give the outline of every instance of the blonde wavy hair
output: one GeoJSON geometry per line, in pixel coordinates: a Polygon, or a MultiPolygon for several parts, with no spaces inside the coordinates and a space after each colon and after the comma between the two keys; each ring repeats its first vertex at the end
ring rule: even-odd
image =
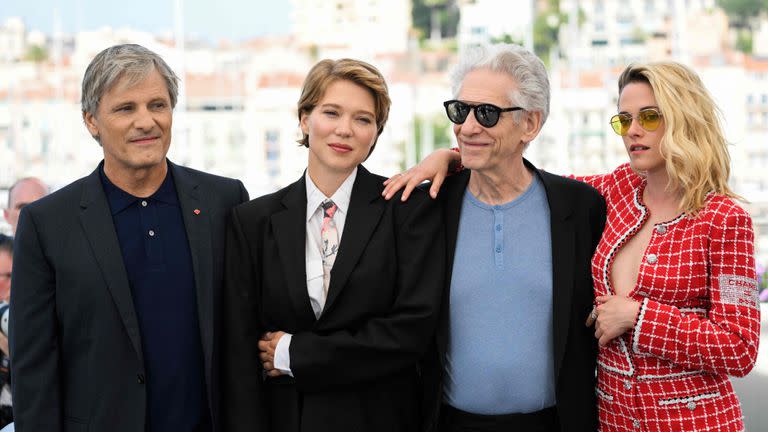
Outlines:
{"type": "Polygon", "coordinates": [[[665,131],[661,141],[661,154],[664,159],[669,179],[668,189],[682,191],[682,198],[678,209],[693,217],[704,207],[707,195],[712,192],[743,200],[730,189],[728,182],[730,171],[730,157],[721,124],[722,113],[696,73],[686,66],[675,62],[656,62],[644,64],[630,64],[619,77],[619,96],[627,84],[641,82],[649,84],[654,94],[665,123],[665,131]]]}

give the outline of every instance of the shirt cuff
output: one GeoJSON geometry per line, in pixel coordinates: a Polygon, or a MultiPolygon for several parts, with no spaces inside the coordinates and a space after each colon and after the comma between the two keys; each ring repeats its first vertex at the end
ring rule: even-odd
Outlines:
{"type": "Polygon", "coordinates": [[[274,368],[293,377],[290,367],[290,356],[289,349],[292,337],[292,335],[285,333],[278,342],[275,349],[274,362],[274,368]]]}

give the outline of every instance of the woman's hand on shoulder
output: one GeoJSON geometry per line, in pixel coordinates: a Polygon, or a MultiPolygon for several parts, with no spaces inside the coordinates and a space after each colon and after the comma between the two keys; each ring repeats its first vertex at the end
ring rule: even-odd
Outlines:
{"type": "Polygon", "coordinates": [[[436,198],[439,191],[448,173],[450,165],[455,161],[460,161],[460,154],[449,149],[438,149],[433,152],[418,164],[402,173],[394,175],[384,182],[385,188],[381,195],[387,200],[391,199],[398,190],[403,189],[401,200],[406,201],[415,187],[423,182],[428,180],[432,182],[429,193],[432,198],[436,198]]]}

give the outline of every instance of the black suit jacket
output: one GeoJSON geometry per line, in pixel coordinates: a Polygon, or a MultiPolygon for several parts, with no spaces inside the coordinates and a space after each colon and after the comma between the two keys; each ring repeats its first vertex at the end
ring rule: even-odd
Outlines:
{"type": "MultiPolygon", "coordinates": [[[[17,432],[97,431],[128,432],[143,431],[145,427],[146,397],[141,337],[128,280],[110,210],[97,169],[91,174],[24,208],[21,214],[15,245],[10,329],[11,333],[14,414],[17,432]]],[[[192,256],[208,395],[212,402],[216,391],[215,364],[214,310],[223,280],[223,262],[226,216],[231,207],[249,199],[241,182],[204,173],[169,163],[177,191],[192,256]]]]}
{"type": "Polygon", "coordinates": [[[324,431],[405,432],[419,429],[420,376],[417,365],[434,332],[444,276],[444,250],[439,207],[421,191],[406,203],[381,199],[383,177],[371,174],[360,165],[352,191],[350,204],[323,314],[316,320],[307,291],[305,263],[306,211],[307,203],[305,177],[284,189],[234,208],[228,234],[223,350],[222,409],[225,431],[262,431],[319,432],[324,431]],[[294,377],[263,378],[257,342],[263,332],[277,330],[291,333],[290,362],[294,377]]]}
{"type": "MultiPolygon", "coordinates": [[[[529,161],[524,161],[527,168],[539,176],[544,185],[550,210],[553,280],[553,332],[556,405],[562,431],[595,431],[597,427],[597,403],[595,395],[595,374],[597,346],[592,329],[585,326],[585,320],[591,310],[594,298],[591,271],[591,257],[601,236],[605,222],[605,202],[598,192],[586,184],[538,170],[529,161]]],[[[470,170],[465,170],[458,174],[447,178],[438,198],[443,208],[446,231],[447,267],[448,272],[435,342],[425,358],[424,431],[436,431],[443,394],[444,361],[449,338],[449,291],[463,198],[470,178],[470,170]]]]}

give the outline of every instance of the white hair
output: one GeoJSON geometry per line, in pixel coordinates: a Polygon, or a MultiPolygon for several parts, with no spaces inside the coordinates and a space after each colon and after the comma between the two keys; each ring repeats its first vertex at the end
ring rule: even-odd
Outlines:
{"type": "MultiPolygon", "coordinates": [[[[452,72],[450,78],[454,97],[458,97],[465,76],[473,70],[484,69],[507,74],[517,83],[517,89],[509,95],[510,103],[521,107],[528,112],[537,111],[542,115],[541,123],[542,127],[549,115],[550,95],[550,85],[546,69],[543,63],[537,56],[521,46],[512,44],[496,44],[494,45],[482,45],[469,48],[460,56],[459,62],[452,72]]],[[[519,117],[515,116],[515,121],[519,121],[519,117]]],[[[521,112],[515,112],[517,116],[521,112]]]]}

